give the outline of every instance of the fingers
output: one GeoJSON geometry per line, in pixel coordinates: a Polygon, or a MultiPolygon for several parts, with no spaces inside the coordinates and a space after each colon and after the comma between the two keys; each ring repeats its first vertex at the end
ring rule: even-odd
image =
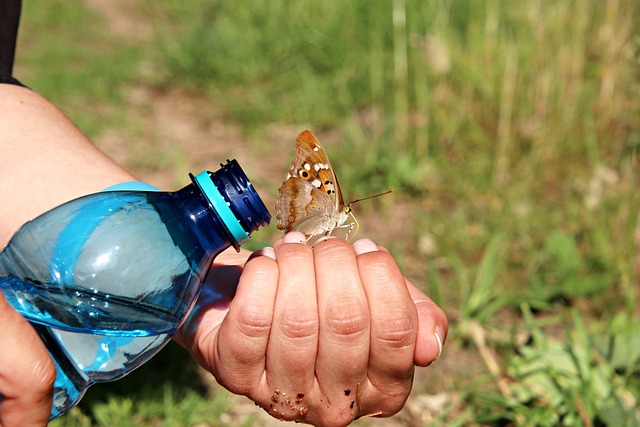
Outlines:
{"type": "Polygon", "coordinates": [[[405,279],[392,257],[385,251],[380,251],[374,243],[366,238],[355,243],[359,271],[363,286],[366,291],[371,319],[370,350],[368,373],[368,382],[361,384],[359,415],[380,412],[384,415],[391,415],[399,410],[407,397],[411,386],[414,367],[414,355],[419,326],[418,313],[405,283],[405,279]]]}
{"type": "Polygon", "coordinates": [[[308,395],[314,387],[315,377],[315,366],[318,344],[318,313],[313,252],[300,233],[291,233],[275,244],[273,249],[268,248],[263,251],[263,256],[252,256],[246,264],[238,284],[236,294],[229,306],[228,313],[218,330],[210,332],[211,338],[197,340],[208,344],[200,345],[199,352],[208,351],[212,354],[207,365],[222,385],[236,393],[247,395],[275,416],[286,419],[299,419],[302,405],[284,404],[287,400],[299,396],[308,395]],[[276,409],[273,401],[282,399],[276,409]]]}
{"type": "Polygon", "coordinates": [[[179,343],[189,350],[198,363],[209,369],[213,366],[212,351],[213,346],[211,341],[219,329],[228,312],[229,306],[236,292],[241,275],[243,271],[243,267],[250,256],[254,257],[263,254],[263,250],[255,253],[244,250],[237,252],[233,247],[219,254],[211,267],[203,284],[201,292],[190,314],[173,338],[179,343]]]}
{"type": "Polygon", "coordinates": [[[332,238],[318,243],[314,249],[318,299],[319,327],[319,339],[316,369],[318,377],[318,385],[323,394],[351,420],[357,415],[358,408],[353,404],[358,384],[366,381],[370,353],[370,310],[365,290],[361,281],[354,247],[344,240],[332,238]]]}
{"type": "Polygon", "coordinates": [[[221,325],[200,333],[198,353],[209,353],[205,366],[212,371],[220,383],[235,393],[247,395],[275,417],[320,425],[346,425],[355,418],[368,415],[392,415],[401,409],[411,389],[414,364],[426,366],[439,356],[447,329],[446,316],[435,304],[404,277],[390,254],[366,238],[352,245],[340,239],[322,239],[312,249],[300,233],[289,233],[271,247],[249,258],[239,280],[236,294],[221,325]]]}
{"type": "Polygon", "coordinates": [[[56,372],[55,367],[44,345],[32,327],[16,311],[12,309],[0,292],[0,361],[0,393],[2,397],[0,401],[0,423],[1,427],[24,426],[45,426],[48,421],[51,409],[53,393],[53,386],[56,372]]]}
{"type": "Polygon", "coordinates": [[[414,363],[418,366],[424,367],[428,366],[436,360],[441,355],[444,343],[446,339],[448,330],[448,321],[445,312],[414,285],[409,281],[405,279],[407,287],[417,311],[419,322],[418,338],[417,338],[414,357],[414,363]]]}
{"type": "Polygon", "coordinates": [[[206,367],[213,373],[221,384],[233,392],[251,397],[258,400],[262,398],[259,394],[258,390],[267,388],[263,376],[265,370],[267,350],[273,319],[275,297],[278,286],[278,270],[273,249],[267,248],[260,253],[267,256],[252,256],[246,263],[238,284],[236,294],[229,306],[229,310],[220,327],[209,331],[210,339],[202,339],[197,341],[206,343],[200,351],[210,353],[206,367]]]}
{"type": "MultiPolygon", "coordinates": [[[[405,282],[410,295],[417,310],[419,321],[418,335],[414,357],[414,362],[416,366],[424,367],[428,366],[436,360],[441,355],[448,331],[448,320],[444,311],[432,300],[421,291],[410,281],[405,278],[405,282]]],[[[377,246],[378,250],[389,253],[383,246],[377,246]]],[[[370,245],[369,249],[373,250],[370,245]]]]}
{"type": "MultiPolygon", "coordinates": [[[[318,347],[318,315],[314,258],[312,250],[301,233],[289,233],[274,245],[279,270],[277,291],[273,312],[273,324],[266,359],[267,382],[273,388],[272,393],[278,391],[289,396],[306,395],[313,388],[315,376],[315,364],[318,347]]],[[[283,406],[277,408],[281,418],[296,419],[300,417],[293,407],[283,406]]]]}

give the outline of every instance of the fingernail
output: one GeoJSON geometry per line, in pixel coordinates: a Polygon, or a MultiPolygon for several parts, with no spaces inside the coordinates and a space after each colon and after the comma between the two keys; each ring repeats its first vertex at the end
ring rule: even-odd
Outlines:
{"type": "Polygon", "coordinates": [[[357,241],[353,244],[356,254],[361,254],[378,251],[378,247],[371,239],[364,238],[357,241]]]}
{"type": "Polygon", "coordinates": [[[276,260],[276,255],[275,251],[273,247],[265,247],[259,251],[260,253],[259,252],[260,255],[268,257],[274,260],[276,260]]]}
{"type": "Polygon", "coordinates": [[[274,248],[270,247],[265,247],[265,248],[255,251],[250,255],[247,261],[248,261],[261,256],[265,256],[274,260],[276,260],[276,257],[274,248]]]}
{"type": "Polygon", "coordinates": [[[436,329],[434,334],[438,345],[438,354],[436,358],[436,359],[439,358],[442,353],[443,349],[443,330],[441,326],[437,325],[435,329],[436,329]]]}
{"type": "Polygon", "coordinates": [[[307,240],[304,234],[300,232],[294,231],[288,233],[284,236],[283,241],[285,243],[306,243],[307,240]]]}

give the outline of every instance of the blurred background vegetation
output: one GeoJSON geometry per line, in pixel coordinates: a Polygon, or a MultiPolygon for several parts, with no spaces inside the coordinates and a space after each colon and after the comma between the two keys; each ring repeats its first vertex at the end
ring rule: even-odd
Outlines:
{"type": "MultiPolygon", "coordinates": [[[[252,1],[32,0],[25,2],[15,75],[60,106],[104,151],[145,180],[168,189],[184,184],[187,173],[215,167],[226,158],[238,157],[270,207],[293,154],[293,140],[302,129],[314,130],[330,154],[347,198],[354,199],[394,187],[393,195],[355,205],[363,233],[391,249],[407,275],[447,311],[452,327],[442,358],[430,368],[417,371],[414,391],[405,409],[390,421],[362,420],[360,425],[639,425],[640,374],[640,205],[638,157],[640,146],[640,5],[637,0],[535,0],[530,2],[454,0],[252,1]]],[[[213,384],[177,346],[169,346],[155,360],[119,382],[92,387],[79,407],[52,424],[56,426],[186,426],[263,425],[268,419],[213,384]]],[[[254,237],[253,248],[272,242],[278,235],[274,225],[254,237]]]]}

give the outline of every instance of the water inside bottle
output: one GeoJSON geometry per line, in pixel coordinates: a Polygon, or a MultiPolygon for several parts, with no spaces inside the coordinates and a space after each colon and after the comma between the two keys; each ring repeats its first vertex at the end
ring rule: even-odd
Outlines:
{"type": "Polygon", "coordinates": [[[0,277],[0,287],[9,303],[30,321],[70,332],[89,332],[101,335],[138,337],[173,333],[182,319],[177,319],[176,314],[161,307],[132,298],[111,295],[72,286],[64,286],[21,279],[15,276],[10,275],[5,277],[0,277]],[[60,307],[69,307],[61,311],[60,307]]]}

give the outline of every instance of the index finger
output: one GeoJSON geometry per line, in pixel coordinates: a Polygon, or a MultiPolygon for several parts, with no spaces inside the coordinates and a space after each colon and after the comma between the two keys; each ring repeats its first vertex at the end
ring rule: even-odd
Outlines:
{"type": "Polygon", "coordinates": [[[0,293],[0,355],[0,418],[3,427],[20,426],[45,426],[48,422],[52,406],[53,388],[56,372],[55,367],[43,343],[28,322],[9,305],[2,294],[0,293]]]}

